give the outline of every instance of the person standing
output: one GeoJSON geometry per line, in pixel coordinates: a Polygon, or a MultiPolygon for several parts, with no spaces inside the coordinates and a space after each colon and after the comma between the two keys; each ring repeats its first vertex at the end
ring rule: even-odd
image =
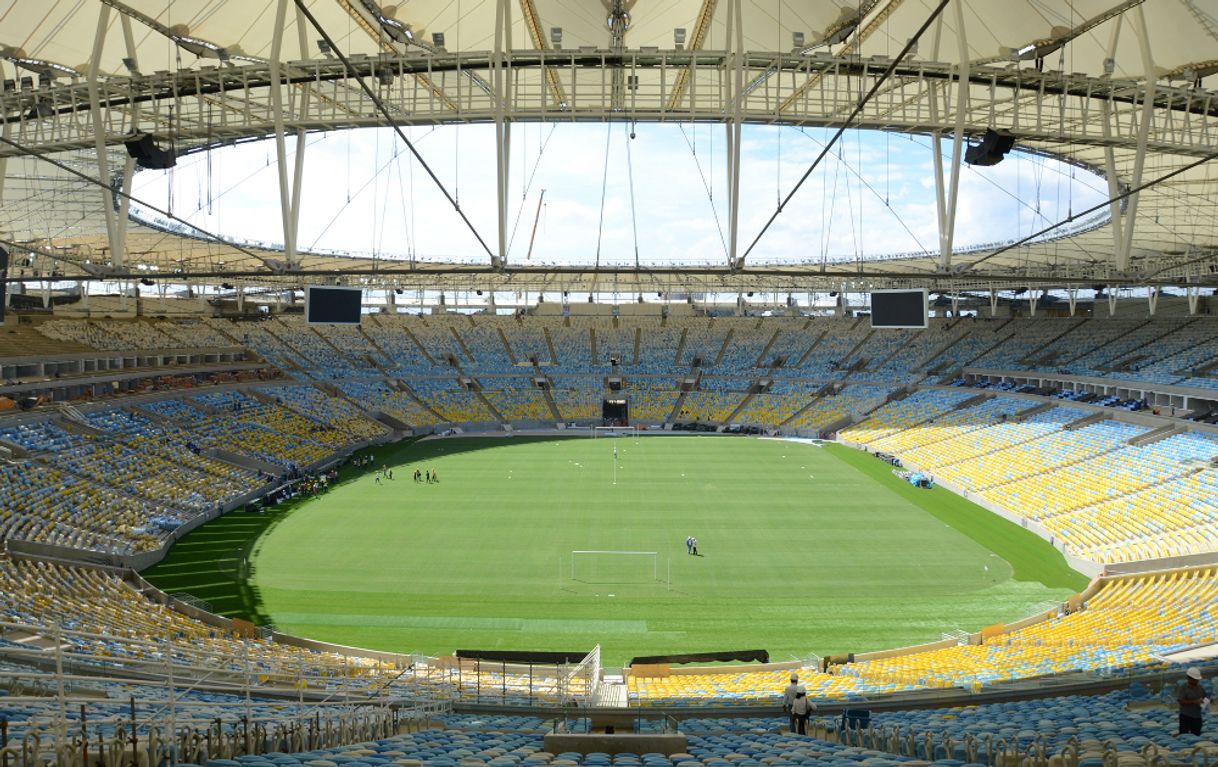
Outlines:
{"type": "Polygon", "coordinates": [[[803,685],[799,685],[796,689],[795,697],[792,706],[792,713],[795,720],[797,734],[803,735],[807,735],[807,722],[811,714],[815,709],[815,704],[808,698],[806,689],[803,685]]]}
{"type": "Polygon", "coordinates": [[[692,546],[692,555],[696,556],[700,556],[698,550],[698,542],[695,536],[691,538],[692,546]]]}
{"type": "Polygon", "coordinates": [[[687,555],[691,555],[693,550],[693,540],[692,536],[687,536],[686,542],[687,550],[687,555]]]}
{"type": "Polygon", "coordinates": [[[788,715],[789,721],[789,728],[791,732],[796,732],[796,719],[793,709],[793,705],[798,687],[798,673],[792,672],[790,676],[790,683],[784,688],[783,707],[784,712],[788,715]]]}
{"type": "Polygon", "coordinates": [[[1176,690],[1176,698],[1179,705],[1179,734],[1201,735],[1203,707],[1209,707],[1209,692],[1202,683],[1202,675],[1200,669],[1196,667],[1189,667],[1186,672],[1186,679],[1178,684],[1176,690]]]}

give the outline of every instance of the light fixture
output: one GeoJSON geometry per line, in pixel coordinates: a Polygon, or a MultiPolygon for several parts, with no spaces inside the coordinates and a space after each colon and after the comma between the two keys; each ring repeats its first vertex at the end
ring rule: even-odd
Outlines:
{"type": "Polygon", "coordinates": [[[792,46],[796,49],[802,49],[805,45],[805,34],[801,31],[794,31],[792,34],[792,46]]]}
{"type": "Polygon", "coordinates": [[[432,44],[437,48],[443,49],[445,46],[445,36],[444,32],[432,32],[431,34],[432,44]]]}
{"type": "Polygon", "coordinates": [[[379,21],[386,33],[395,41],[402,44],[407,44],[414,41],[414,36],[410,26],[384,15],[379,15],[379,21]]]}
{"type": "Polygon", "coordinates": [[[329,42],[323,38],[317,40],[317,45],[320,53],[326,57],[330,57],[332,53],[332,49],[329,42]]]}
{"type": "Polygon", "coordinates": [[[140,74],[136,60],[133,58],[123,58],[122,63],[131,75],[135,76],[139,76],[140,74]]]}
{"type": "Polygon", "coordinates": [[[561,49],[563,33],[562,27],[551,27],[550,32],[550,41],[552,45],[556,50],[561,49]]]}
{"type": "Polygon", "coordinates": [[[674,42],[676,50],[682,50],[686,41],[686,28],[674,28],[674,42]]]}
{"type": "Polygon", "coordinates": [[[1043,60],[1046,56],[1063,48],[1073,37],[1071,30],[1064,27],[1054,27],[1050,32],[1049,36],[1045,38],[1034,40],[1018,48],[1009,49],[1010,59],[1014,61],[1043,60]]]}

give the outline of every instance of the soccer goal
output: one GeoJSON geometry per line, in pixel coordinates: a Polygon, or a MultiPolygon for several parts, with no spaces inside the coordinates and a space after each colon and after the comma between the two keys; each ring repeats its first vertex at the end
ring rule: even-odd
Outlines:
{"type": "Polygon", "coordinates": [[[587,583],[616,584],[667,583],[667,574],[660,570],[658,553],[653,551],[582,550],[571,550],[570,555],[570,580],[587,583]]]}
{"type": "Polygon", "coordinates": [[[636,426],[594,426],[590,435],[594,438],[607,437],[633,437],[637,439],[639,436],[639,428],[636,426]]]}

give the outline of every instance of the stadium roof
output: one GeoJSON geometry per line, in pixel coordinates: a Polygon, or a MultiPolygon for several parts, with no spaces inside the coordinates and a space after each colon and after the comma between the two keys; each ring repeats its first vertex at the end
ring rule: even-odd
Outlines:
{"type": "MultiPolygon", "coordinates": [[[[0,242],[20,260],[37,253],[27,275],[112,279],[174,273],[180,281],[300,284],[339,274],[403,287],[490,286],[585,290],[611,282],[619,290],[789,290],[914,284],[944,289],[1013,286],[1218,284],[1218,73],[1218,2],[1201,0],[861,0],[861,5],[823,0],[414,0],[383,6],[368,0],[0,0],[0,117],[0,242]],[[127,220],[123,192],[134,168],[123,143],[143,131],[179,153],[268,135],[367,126],[492,122],[498,127],[524,120],[678,122],[744,123],[864,127],[978,140],[990,127],[1011,132],[1020,146],[1104,173],[1116,202],[1087,212],[1030,242],[951,252],[952,163],[944,163],[940,253],[853,263],[768,266],[748,260],[753,233],[730,226],[731,256],[715,268],[636,269],[527,268],[505,262],[502,232],[479,232],[487,253],[485,265],[451,264],[424,259],[406,265],[296,252],[291,240],[292,163],[284,163],[285,249],[261,249],[217,241],[204,232],[170,232],[127,220]]],[[[511,132],[502,130],[499,156],[510,151],[511,132]]]]}

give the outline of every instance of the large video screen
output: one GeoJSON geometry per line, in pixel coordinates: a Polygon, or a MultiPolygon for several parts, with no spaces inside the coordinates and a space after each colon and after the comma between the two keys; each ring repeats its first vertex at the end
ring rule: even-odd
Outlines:
{"type": "Polygon", "coordinates": [[[359,324],[361,320],[362,288],[308,286],[306,290],[306,321],[310,324],[359,324]]]}
{"type": "Polygon", "coordinates": [[[871,324],[873,328],[926,328],[928,324],[927,290],[881,290],[871,292],[871,324]]]}

